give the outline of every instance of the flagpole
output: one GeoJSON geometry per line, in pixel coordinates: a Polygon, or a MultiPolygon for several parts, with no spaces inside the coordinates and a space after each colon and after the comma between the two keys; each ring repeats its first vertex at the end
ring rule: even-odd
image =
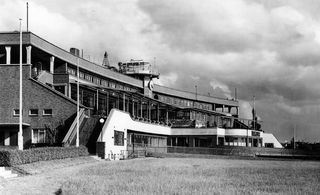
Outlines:
{"type": "Polygon", "coordinates": [[[79,58],[77,58],[77,122],[76,137],[76,147],[79,147],[79,58]]]}
{"type": "Polygon", "coordinates": [[[22,29],[21,27],[22,19],[18,19],[20,20],[20,47],[19,51],[20,55],[19,57],[20,65],[19,64],[20,72],[19,89],[19,124],[18,141],[18,148],[19,150],[23,150],[23,142],[22,131],[23,133],[22,124],[22,116],[23,112],[22,107],[22,73],[22,29]]]}
{"type": "Polygon", "coordinates": [[[27,32],[29,32],[28,24],[29,22],[28,21],[29,17],[28,8],[29,10],[28,2],[26,3],[27,9],[27,32]]]}

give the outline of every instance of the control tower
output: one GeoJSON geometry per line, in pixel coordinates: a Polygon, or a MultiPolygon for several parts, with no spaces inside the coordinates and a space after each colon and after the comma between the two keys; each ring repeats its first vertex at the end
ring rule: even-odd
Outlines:
{"type": "Polygon", "coordinates": [[[159,71],[153,66],[148,62],[141,60],[135,60],[131,59],[130,61],[124,63],[120,62],[119,63],[119,72],[138,79],[143,80],[144,94],[145,96],[152,97],[153,83],[152,79],[155,78],[159,78],[159,71]]]}

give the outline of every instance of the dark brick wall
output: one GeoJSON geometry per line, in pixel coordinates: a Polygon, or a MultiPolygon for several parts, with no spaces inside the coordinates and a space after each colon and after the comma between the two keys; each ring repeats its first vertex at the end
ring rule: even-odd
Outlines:
{"type": "MultiPolygon", "coordinates": [[[[23,66],[23,122],[30,124],[31,128],[44,128],[47,126],[51,128],[55,128],[59,127],[60,131],[65,131],[67,127],[63,128],[65,120],[72,117],[76,111],[76,104],[70,101],[53,91],[30,79],[30,65],[23,66]],[[29,109],[38,109],[38,116],[29,116],[29,109]],[[52,109],[52,116],[43,116],[43,109],[52,109]]],[[[15,65],[0,65],[0,123],[19,123],[19,117],[13,116],[13,109],[19,109],[19,66],[15,65]]]]}

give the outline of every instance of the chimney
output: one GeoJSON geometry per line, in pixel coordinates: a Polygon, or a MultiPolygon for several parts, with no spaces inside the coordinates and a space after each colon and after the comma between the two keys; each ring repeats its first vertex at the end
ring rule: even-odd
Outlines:
{"type": "Polygon", "coordinates": [[[70,48],[70,53],[76,56],[80,57],[80,50],[76,48],[70,48]]]}

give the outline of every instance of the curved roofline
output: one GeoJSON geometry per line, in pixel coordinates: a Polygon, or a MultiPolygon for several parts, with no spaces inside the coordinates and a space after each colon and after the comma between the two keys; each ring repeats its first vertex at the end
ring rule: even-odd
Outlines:
{"type": "Polygon", "coordinates": [[[172,88],[164,86],[159,85],[155,85],[154,92],[162,94],[166,94],[166,95],[178,97],[191,100],[194,101],[210,103],[223,105],[230,106],[239,107],[239,103],[237,100],[233,100],[221,98],[210,96],[206,96],[201,94],[197,94],[197,99],[195,96],[196,96],[196,93],[191,92],[177,89],[172,88]]]}

